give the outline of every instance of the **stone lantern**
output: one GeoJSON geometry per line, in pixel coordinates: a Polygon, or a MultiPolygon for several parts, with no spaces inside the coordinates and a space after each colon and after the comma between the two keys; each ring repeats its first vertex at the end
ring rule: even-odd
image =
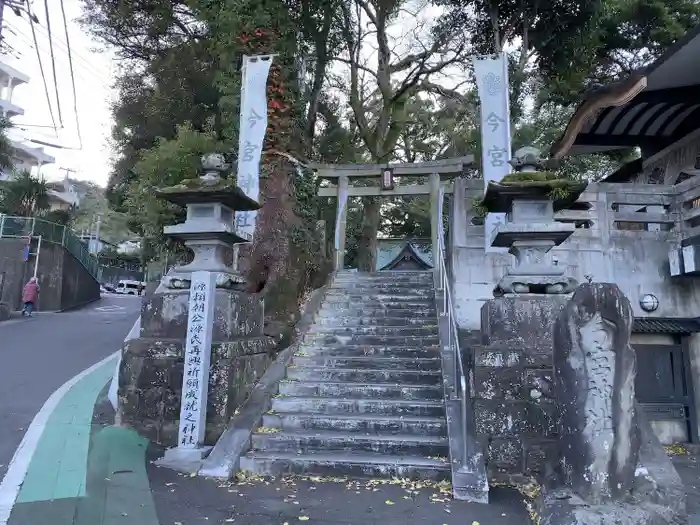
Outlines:
{"type": "Polygon", "coordinates": [[[482,205],[491,213],[506,213],[506,222],[498,226],[491,234],[491,245],[495,247],[506,247],[515,258],[515,264],[507,270],[506,274],[496,286],[495,294],[516,293],[564,294],[571,293],[578,284],[576,280],[564,275],[566,268],[552,264],[547,252],[564,242],[575,230],[574,225],[554,221],[554,213],[571,205],[585,189],[586,183],[559,178],[551,173],[544,172],[545,163],[536,148],[526,147],[516,151],[510,163],[517,172],[507,176],[499,183],[488,182],[482,205]]]}
{"type": "Polygon", "coordinates": [[[164,227],[164,234],[181,241],[194,252],[194,257],[191,263],[173,269],[161,282],[161,288],[174,289],[189,289],[190,281],[188,277],[194,271],[207,271],[216,273],[216,288],[233,289],[243,289],[246,283],[242,276],[226,260],[232,260],[232,245],[251,241],[237,233],[235,229],[235,212],[256,210],[260,208],[259,204],[250,198],[231,180],[221,177],[229,168],[222,154],[210,154],[202,157],[203,175],[198,178],[185,180],[181,184],[159,190],[156,195],[167,201],[187,209],[186,221],[180,224],[164,227]]]}
{"type": "MultiPolygon", "coordinates": [[[[202,158],[203,174],[156,192],[159,197],[187,209],[186,221],[163,229],[168,236],[182,241],[195,253],[192,262],[175,268],[165,276],[154,294],[144,298],[141,310],[139,337],[125,341],[119,375],[119,412],[122,423],[128,425],[150,440],[168,447],[179,447],[183,425],[182,410],[197,410],[197,427],[205,429],[197,437],[195,448],[184,450],[196,457],[220,437],[234,413],[247,397],[274,357],[276,341],[264,335],[264,303],[261,295],[244,292],[245,280],[230,263],[234,243],[250,242],[235,230],[235,211],[257,210],[260,205],[245,195],[233,179],[222,176],[229,169],[222,154],[210,154],[202,158]],[[200,276],[206,274],[209,279],[206,292],[202,291],[200,276]],[[193,316],[195,310],[202,330],[197,332],[193,316]],[[188,395],[197,393],[199,404],[195,404],[188,395]]],[[[189,457],[177,448],[172,448],[176,452],[169,459],[189,457]]]]}

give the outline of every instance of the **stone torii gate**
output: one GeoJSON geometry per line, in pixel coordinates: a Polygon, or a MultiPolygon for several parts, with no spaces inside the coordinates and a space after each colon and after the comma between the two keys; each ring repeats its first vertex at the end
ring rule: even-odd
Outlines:
{"type": "Polygon", "coordinates": [[[430,195],[431,235],[433,254],[438,253],[439,227],[442,216],[442,199],[445,193],[453,193],[452,179],[462,175],[474,165],[474,155],[457,158],[419,163],[328,165],[314,164],[310,166],[316,173],[318,177],[332,182],[333,186],[319,187],[318,197],[337,197],[336,221],[334,245],[334,270],[342,270],[344,263],[346,236],[347,201],[349,196],[383,196],[430,195]],[[395,182],[394,177],[428,177],[428,184],[412,184],[400,185],[395,182]],[[381,186],[353,186],[350,179],[371,179],[380,178],[381,186]]]}

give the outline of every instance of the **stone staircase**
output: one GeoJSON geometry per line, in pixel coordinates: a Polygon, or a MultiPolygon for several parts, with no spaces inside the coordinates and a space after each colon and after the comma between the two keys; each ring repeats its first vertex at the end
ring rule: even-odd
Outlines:
{"type": "Polygon", "coordinates": [[[261,428],[252,435],[250,452],[241,458],[240,468],[258,474],[277,475],[288,473],[360,477],[395,477],[439,480],[451,478],[433,278],[432,272],[391,272],[371,274],[340,272],[330,287],[313,326],[297,351],[261,428]]]}

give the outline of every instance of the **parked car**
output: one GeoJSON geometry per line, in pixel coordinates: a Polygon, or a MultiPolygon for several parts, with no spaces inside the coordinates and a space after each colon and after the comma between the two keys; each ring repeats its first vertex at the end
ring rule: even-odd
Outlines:
{"type": "Polygon", "coordinates": [[[134,295],[138,295],[140,296],[145,288],[145,283],[143,282],[132,280],[120,280],[117,285],[116,289],[116,293],[121,294],[134,295]]]}

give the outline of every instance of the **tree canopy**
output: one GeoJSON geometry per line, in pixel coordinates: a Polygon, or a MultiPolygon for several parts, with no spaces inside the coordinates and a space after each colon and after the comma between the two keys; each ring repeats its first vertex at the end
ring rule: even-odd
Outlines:
{"type": "MultiPolygon", "coordinates": [[[[307,170],[286,160],[291,157],[306,163],[415,162],[473,154],[480,159],[479,107],[471,64],[473,55],[505,50],[509,57],[514,147],[532,144],[545,150],[557,139],[586,87],[616,79],[651,61],[699,21],[700,5],[693,0],[381,0],[219,0],[141,0],[127,3],[117,0],[84,0],[83,26],[121,58],[123,69],[116,81],[118,95],[112,109],[115,121],[112,136],[116,157],[109,185],[110,203],[128,216],[130,227],[147,237],[158,250],[169,249],[161,234],[163,225],[175,221],[182,212],[154,199],[152,190],[194,174],[201,153],[223,151],[236,163],[241,62],[244,54],[276,54],[268,85],[270,120],[261,175],[262,208],[254,241],[244,254],[243,266],[256,283],[278,296],[287,281],[300,298],[319,268],[320,253],[328,253],[333,237],[334,203],[314,197],[320,182],[307,170]],[[326,221],[325,233],[318,230],[318,219],[326,221]]],[[[378,235],[424,236],[429,230],[426,203],[419,198],[395,198],[387,205],[374,198],[353,199],[348,216],[348,264],[371,270],[378,235]]],[[[613,170],[629,152],[622,156],[600,155],[567,159],[560,169],[578,178],[597,179],[613,170]]]]}

